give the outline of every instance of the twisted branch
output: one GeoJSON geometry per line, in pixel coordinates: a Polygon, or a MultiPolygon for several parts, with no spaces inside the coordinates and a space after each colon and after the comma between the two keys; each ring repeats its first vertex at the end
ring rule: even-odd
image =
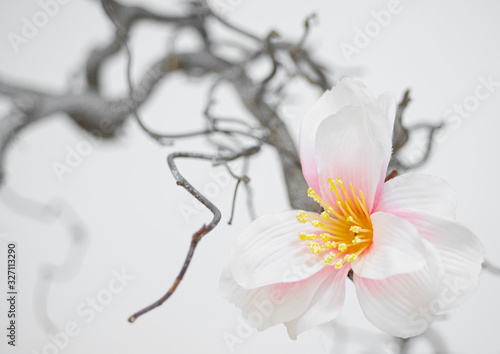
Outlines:
{"type": "Polygon", "coordinates": [[[154,309],[160,306],[171,297],[181,282],[190,264],[196,248],[198,244],[204,236],[215,228],[221,220],[221,212],[213,203],[196,189],[179,171],[175,163],[175,158],[192,158],[212,161],[215,165],[228,162],[244,156],[247,157],[257,153],[260,149],[259,145],[225,157],[204,154],[177,152],[170,154],[167,159],[168,165],[176,181],[176,184],[183,187],[206,207],[208,208],[213,215],[212,219],[208,224],[204,225],[197,231],[193,234],[189,250],[183,265],[178,275],[170,289],[157,301],[129,317],[129,322],[134,322],[137,318],[154,309]]]}

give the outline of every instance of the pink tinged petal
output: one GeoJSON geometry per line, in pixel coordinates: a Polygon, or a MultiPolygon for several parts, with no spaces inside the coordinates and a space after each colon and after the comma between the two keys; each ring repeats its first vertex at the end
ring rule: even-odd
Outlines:
{"type": "Polygon", "coordinates": [[[345,287],[345,270],[338,271],[331,267],[324,267],[323,269],[310,277],[296,282],[273,284],[251,289],[246,289],[237,284],[228,268],[223,272],[220,285],[222,295],[241,309],[246,320],[260,331],[280,323],[285,323],[293,328],[288,332],[294,340],[299,332],[309,328],[311,324],[334,318],[339,312],[343,304],[345,287]],[[315,301],[324,306],[322,315],[317,318],[310,318],[307,314],[310,310],[314,314],[318,309],[315,301]],[[327,295],[332,295],[332,299],[324,299],[327,295]]]}
{"type": "Polygon", "coordinates": [[[382,164],[381,173],[374,199],[373,208],[377,206],[379,198],[383,189],[388,167],[392,153],[392,140],[395,116],[395,99],[393,94],[389,93],[385,93],[380,96],[377,99],[378,106],[381,111],[381,115],[372,115],[373,130],[376,131],[382,146],[384,159],[383,159],[382,164]]]}
{"type": "Polygon", "coordinates": [[[408,221],[394,215],[382,212],[378,212],[371,215],[373,230],[373,236],[372,243],[366,251],[359,256],[357,260],[352,263],[353,272],[362,278],[379,279],[383,279],[394,275],[413,272],[425,266],[426,262],[426,249],[422,240],[418,233],[417,229],[408,221]]]}
{"type": "Polygon", "coordinates": [[[352,183],[356,192],[361,189],[364,194],[369,213],[371,211],[377,187],[381,181],[381,176],[385,173],[387,166],[383,166],[385,157],[382,146],[370,125],[366,116],[372,114],[363,107],[345,107],[336,114],[328,118],[321,123],[317,134],[315,152],[319,178],[320,194],[331,206],[335,207],[335,194],[330,190],[328,178],[335,178],[340,177],[347,187],[352,183]]]}
{"type": "Polygon", "coordinates": [[[323,282],[314,295],[309,307],[303,314],[291,321],[285,323],[290,338],[296,339],[298,334],[331,321],[337,317],[341,310],[344,302],[345,294],[345,280],[350,269],[351,268],[347,266],[339,270],[334,269],[334,267],[327,267],[331,273],[327,279],[323,282]]]}
{"type": "Polygon", "coordinates": [[[426,242],[427,254],[427,262],[425,266],[417,271],[412,273],[395,275],[388,278],[379,280],[363,278],[355,274],[354,281],[360,306],[368,320],[374,325],[383,331],[391,335],[404,338],[415,336],[425,331],[429,326],[438,310],[436,308],[437,296],[443,279],[443,267],[438,254],[432,245],[426,242]]]}
{"type": "Polygon", "coordinates": [[[306,114],[303,120],[300,132],[300,154],[303,173],[308,185],[320,194],[320,187],[319,189],[317,167],[315,159],[315,144],[318,128],[325,119],[336,113],[344,107],[349,106],[354,106],[375,105],[377,104],[374,98],[363,83],[345,77],[337,86],[325,92],[306,114]]]}
{"type": "Polygon", "coordinates": [[[437,177],[420,174],[405,174],[397,177],[385,183],[377,206],[377,210],[382,211],[388,211],[400,209],[413,209],[420,210],[443,216],[455,220],[456,200],[456,193],[446,182],[437,177]]]}
{"type": "Polygon", "coordinates": [[[416,226],[421,236],[432,244],[438,251],[444,266],[444,278],[439,298],[442,312],[460,305],[477,286],[482,267],[484,248],[482,244],[476,236],[469,230],[453,221],[437,215],[426,212],[414,210],[400,210],[397,214],[410,221],[416,226]]]}
{"type": "Polygon", "coordinates": [[[392,139],[395,116],[395,99],[393,94],[386,92],[378,97],[377,100],[364,108],[370,113],[367,117],[374,135],[381,144],[383,148],[386,159],[389,160],[392,152],[392,139]]]}
{"type": "Polygon", "coordinates": [[[299,239],[300,233],[321,233],[321,231],[310,224],[302,224],[297,221],[295,210],[278,214],[262,216],[249,225],[238,237],[232,250],[230,258],[230,270],[238,284],[246,288],[255,288],[275,283],[292,282],[307,278],[323,268],[324,259],[322,255],[312,253],[305,242],[299,239]]]}

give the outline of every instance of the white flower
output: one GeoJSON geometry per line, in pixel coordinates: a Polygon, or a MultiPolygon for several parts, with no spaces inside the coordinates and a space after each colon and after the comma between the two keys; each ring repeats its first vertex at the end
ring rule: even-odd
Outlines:
{"type": "Polygon", "coordinates": [[[440,178],[419,174],[402,175],[384,183],[391,154],[395,104],[392,96],[385,94],[375,99],[362,83],[345,78],[332,90],[325,92],[304,118],[301,130],[300,151],[304,175],[310,187],[308,194],[323,207],[323,214],[301,211],[293,211],[259,217],[237,239],[230,256],[230,261],[221,278],[221,289],[224,296],[239,307],[248,320],[260,330],[284,322],[292,339],[304,331],[332,320],[339,314],[344,302],[346,276],[351,268],[359,302],[367,319],[378,328],[392,335],[405,338],[419,334],[427,329],[435,315],[461,303],[477,285],[483,254],[482,244],[469,230],[455,222],[456,197],[453,190],[440,178]]]}

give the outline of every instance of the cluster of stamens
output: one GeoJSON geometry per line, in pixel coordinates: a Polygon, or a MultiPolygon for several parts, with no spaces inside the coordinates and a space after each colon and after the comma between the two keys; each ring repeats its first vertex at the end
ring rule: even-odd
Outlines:
{"type": "Polygon", "coordinates": [[[337,269],[342,268],[345,262],[352,262],[370,245],[373,235],[371,219],[366,204],[365,198],[361,189],[357,195],[351,182],[349,194],[340,178],[335,179],[329,178],[329,186],[336,198],[336,205],[333,207],[326,202],[312,189],[308,189],[308,195],[322,206],[324,210],[320,215],[303,211],[297,211],[297,220],[302,223],[309,223],[323,232],[309,234],[305,233],[300,234],[300,239],[308,242],[309,249],[314,254],[326,253],[324,260],[325,267],[334,264],[337,269]]]}

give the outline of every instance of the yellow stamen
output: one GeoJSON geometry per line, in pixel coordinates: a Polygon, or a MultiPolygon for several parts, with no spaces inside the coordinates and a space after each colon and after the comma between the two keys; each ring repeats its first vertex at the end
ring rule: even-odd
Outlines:
{"type": "Polygon", "coordinates": [[[319,220],[314,220],[310,223],[314,226],[318,228],[319,228],[323,225],[322,224],[319,220]]]}
{"type": "Polygon", "coordinates": [[[309,188],[308,191],[308,196],[312,198],[314,200],[319,203],[321,203],[322,200],[321,199],[317,193],[311,188],[309,188]]]}
{"type": "Polygon", "coordinates": [[[311,250],[312,253],[315,254],[319,253],[320,251],[321,246],[318,243],[314,242],[309,242],[308,246],[311,250]]]}
{"type": "Polygon", "coordinates": [[[355,234],[356,235],[358,235],[361,230],[361,227],[357,226],[351,226],[349,230],[355,234]]]}
{"type": "Polygon", "coordinates": [[[335,257],[335,254],[331,252],[325,257],[324,265],[325,263],[325,266],[327,266],[332,262],[335,257]]]}
{"type": "Polygon", "coordinates": [[[297,219],[300,223],[306,223],[307,221],[307,219],[306,219],[308,215],[307,213],[301,210],[298,210],[296,215],[297,219]]]}
{"type": "Polygon", "coordinates": [[[343,266],[344,260],[340,260],[336,262],[335,267],[337,269],[341,269],[343,266]]]}
{"type": "Polygon", "coordinates": [[[356,194],[353,184],[349,183],[350,188],[346,190],[346,186],[338,176],[336,179],[328,178],[329,186],[335,198],[335,204],[331,205],[323,200],[313,189],[308,189],[308,195],[322,206],[324,210],[320,215],[303,211],[297,211],[297,220],[301,223],[308,223],[321,230],[321,233],[301,233],[299,236],[302,241],[307,241],[310,251],[314,254],[321,254],[328,251],[325,255],[324,266],[335,265],[335,269],[341,269],[345,262],[353,262],[371,243],[373,235],[373,230],[369,212],[364,194],[360,189],[356,194]]]}

